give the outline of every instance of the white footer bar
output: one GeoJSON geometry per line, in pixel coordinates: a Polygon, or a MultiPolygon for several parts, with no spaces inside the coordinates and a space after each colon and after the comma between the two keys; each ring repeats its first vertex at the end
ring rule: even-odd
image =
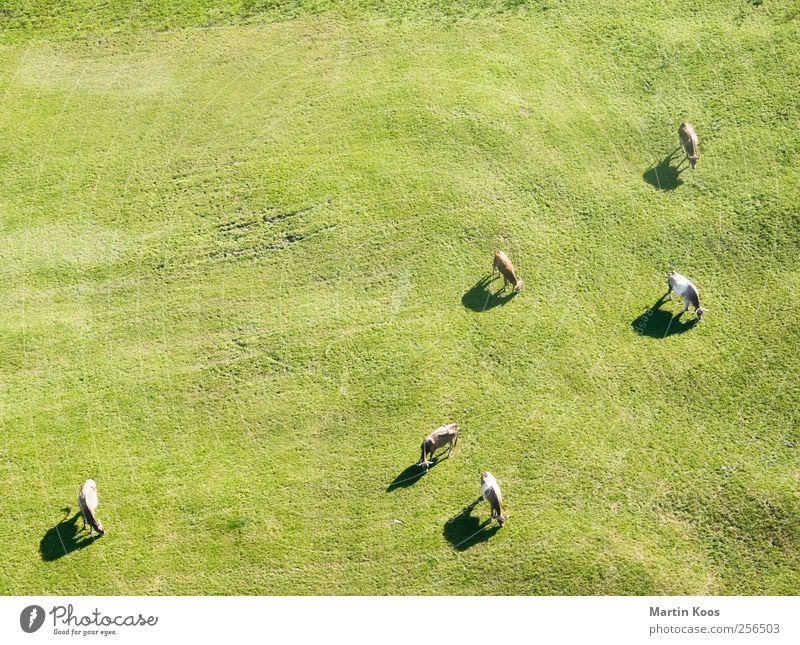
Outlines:
{"type": "Polygon", "coordinates": [[[244,643],[346,642],[350,644],[408,645],[413,642],[533,644],[546,643],[680,644],[685,643],[766,644],[800,643],[800,599],[794,597],[5,597],[0,598],[0,643],[145,643],[149,645],[213,639],[244,643]]]}

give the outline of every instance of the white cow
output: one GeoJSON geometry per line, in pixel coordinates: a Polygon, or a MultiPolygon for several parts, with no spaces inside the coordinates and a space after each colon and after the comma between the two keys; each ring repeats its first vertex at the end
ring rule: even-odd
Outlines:
{"type": "Polygon", "coordinates": [[[486,471],[481,474],[481,486],[482,498],[486,500],[490,503],[492,519],[496,519],[500,527],[502,527],[506,519],[503,515],[502,510],[503,497],[498,484],[495,478],[490,472],[486,471]]]}
{"type": "Polygon", "coordinates": [[[707,310],[700,306],[699,296],[699,292],[693,283],[686,277],[674,271],[670,271],[667,277],[669,299],[671,300],[671,292],[673,291],[684,300],[684,308],[681,313],[686,312],[691,304],[694,308],[698,321],[707,310]]]}
{"type": "Polygon", "coordinates": [[[97,518],[95,512],[98,505],[98,499],[96,483],[93,479],[87,479],[79,488],[78,503],[83,519],[83,527],[84,531],[88,522],[90,537],[94,529],[101,537],[105,532],[101,523],[97,518]]]}

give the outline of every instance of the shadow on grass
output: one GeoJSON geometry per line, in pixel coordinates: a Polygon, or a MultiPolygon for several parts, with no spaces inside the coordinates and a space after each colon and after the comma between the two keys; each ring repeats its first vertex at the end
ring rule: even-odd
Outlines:
{"type": "Polygon", "coordinates": [[[632,321],[631,325],[636,334],[657,338],[664,338],[671,335],[685,332],[693,328],[697,323],[696,317],[686,321],[680,321],[681,314],[673,316],[672,312],[659,308],[666,301],[666,293],[642,314],[632,321]]]}
{"type": "Polygon", "coordinates": [[[500,289],[496,293],[491,293],[490,284],[496,278],[489,274],[484,276],[462,296],[462,304],[467,308],[473,311],[479,312],[483,312],[499,305],[503,305],[515,296],[516,292],[509,286],[507,292],[501,295],[500,289]]]}
{"type": "Polygon", "coordinates": [[[70,518],[71,507],[64,508],[65,516],[59,523],[48,530],[40,541],[39,550],[42,561],[53,561],[77,550],[83,549],[93,543],[98,537],[89,537],[88,530],[83,531],[80,511],[70,518]]]}
{"type": "Polygon", "coordinates": [[[643,179],[649,184],[660,190],[667,191],[673,190],[684,183],[679,176],[682,171],[679,169],[681,162],[674,166],[671,164],[680,147],[670,153],[655,166],[651,165],[643,174],[643,179]]]}
{"type": "Polygon", "coordinates": [[[454,549],[462,552],[478,543],[487,541],[500,529],[499,525],[489,526],[492,522],[491,518],[483,521],[472,515],[472,511],[483,498],[479,497],[460,512],[445,523],[443,531],[444,536],[454,549]]]}
{"type": "MultiPolygon", "coordinates": [[[[398,488],[406,488],[416,483],[427,471],[421,466],[417,464],[412,464],[396,476],[394,480],[389,485],[385,491],[390,492],[398,488]]],[[[434,468],[442,458],[438,457],[430,465],[428,470],[434,468]]]]}

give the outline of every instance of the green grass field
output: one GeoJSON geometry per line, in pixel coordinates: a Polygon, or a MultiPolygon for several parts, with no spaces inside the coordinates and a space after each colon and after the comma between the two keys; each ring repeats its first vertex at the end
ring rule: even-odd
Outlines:
{"type": "Polygon", "coordinates": [[[3,485],[1,594],[796,594],[800,588],[799,340],[800,336],[800,13],[794,0],[720,0],[655,3],[639,0],[326,1],[132,2],[0,2],[0,481],[3,485]],[[407,482],[423,436],[447,421],[460,424],[462,437],[450,460],[407,482]],[[698,285],[709,313],[695,326],[677,299],[656,309],[669,261],[698,285]],[[489,515],[486,503],[464,516],[486,468],[496,475],[506,496],[508,524],[470,537],[489,515]],[[89,476],[97,480],[106,536],[92,543],[77,535],[77,485],[89,476]],[[484,283],[496,248],[507,251],[526,283],[514,299],[492,295],[503,282],[484,283]],[[695,171],[675,172],[676,128],[686,119],[698,128],[701,158],[695,171]]]}

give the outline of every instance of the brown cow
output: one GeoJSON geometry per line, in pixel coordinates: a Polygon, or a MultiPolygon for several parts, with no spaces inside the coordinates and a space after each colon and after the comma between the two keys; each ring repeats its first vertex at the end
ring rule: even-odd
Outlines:
{"type": "Polygon", "coordinates": [[[505,253],[501,251],[497,251],[494,256],[492,274],[497,270],[503,276],[504,280],[503,290],[505,290],[510,281],[512,285],[515,293],[519,293],[523,285],[523,281],[517,277],[515,270],[513,265],[505,253]]]}

